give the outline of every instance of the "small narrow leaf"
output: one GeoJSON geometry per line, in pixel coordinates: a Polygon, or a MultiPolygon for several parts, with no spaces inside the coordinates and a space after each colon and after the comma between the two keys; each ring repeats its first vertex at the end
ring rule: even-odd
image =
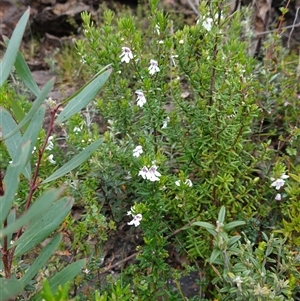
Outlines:
{"type": "Polygon", "coordinates": [[[34,262],[26,272],[24,276],[20,279],[24,286],[25,286],[29,283],[38,272],[40,269],[44,267],[47,261],[54,252],[58,245],[61,240],[62,236],[61,234],[58,234],[51,240],[41,252],[39,256],[36,258],[34,262]]]}
{"type": "Polygon", "coordinates": [[[57,123],[61,123],[65,121],[72,116],[78,112],[83,108],[92,100],[93,100],[101,88],[107,80],[112,71],[112,69],[108,69],[110,70],[107,70],[103,73],[99,75],[88,84],[79,94],[75,94],[75,95],[71,97],[71,100],[63,110],[58,117],[55,122],[57,125],[57,123]]]}
{"type": "Polygon", "coordinates": [[[2,86],[8,77],[11,71],[14,64],[23,35],[29,18],[30,13],[30,9],[27,9],[17,24],[16,28],[15,28],[11,37],[10,41],[3,58],[1,62],[0,63],[0,87],[3,87],[2,86]]]}
{"type": "Polygon", "coordinates": [[[232,222],[231,222],[227,224],[224,226],[224,230],[226,230],[227,231],[242,225],[243,225],[247,224],[243,221],[234,221],[232,222]]]}
{"type": "Polygon", "coordinates": [[[226,210],[224,206],[222,206],[219,212],[218,218],[218,222],[221,223],[225,224],[224,223],[226,213],[226,210]]]}
{"type": "Polygon", "coordinates": [[[99,139],[91,144],[80,153],[73,158],[67,163],[63,166],[57,170],[50,176],[43,181],[42,184],[47,183],[61,177],[71,171],[77,167],[89,157],[98,147],[102,142],[102,139],[99,139]]]}

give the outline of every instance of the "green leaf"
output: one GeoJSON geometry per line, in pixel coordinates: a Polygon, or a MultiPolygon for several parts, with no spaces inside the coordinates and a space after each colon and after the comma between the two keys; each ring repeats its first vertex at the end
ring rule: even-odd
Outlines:
{"type": "Polygon", "coordinates": [[[221,255],[221,251],[217,249],[214,249],[210,257],[209,262],[211,264],[217,263],[220,261],[217,259],[221,259],[219,258],[221,255]]]}
{"type": "Polygon", "coordinates": [[[19,76],[23,82],[35,96],[38,96],[39,95],[41,91],[36,83],[28,66],[21,53],[19,52],[18,52],[15,63],[15,67],[17,72],[19,76]]]}
{"type": "Polygon", "coordinates": [[[214,225],[207,222],[203,222],[199,221],[200,222],[195,222],[190,225],[195,226],[199,226],[205,228],[207,230],[213,230],[213,231],[215,230],[215,226],[214,225]]]}
{"type": "MultiPolygon", "coordinates": [[[[1,107],[0,108],[0,121],[1,119],[0,129],[2,133],[3,136],[7,135],[11,130],[16,128],[18,126],[17,125],[11,115],[8,111],[1,107]]],[[[19,151],[19,147],[22,137],[21,133],[18,130],[13,136],[8,139],[5,140],[5,144],[12,160],[13,162],[16,157],[19,151]]]]}
{"type": "Polygon", "coordinates": [[[77,155],[73,158],[67,163],[63,166],[57,170],[50,176],[43,181],[42,183],[44,184],[52,181],[63,176],[77,167],[89,157],[98,147],[102,142],[102,139],[100,139],[94,142],[77,155]]]}
{"type": "Polygon", "coordinates": [[[230,238],[228,242],[228,245],[231,246],[235,244],[235,243],[241,239],[241,236],[234,236],[230,238]]]}
{"type": "MultiPolygon", "coordinates": [[[[7,225],[13,224],[16,218],[16,210],[14,207],[10,212],[7,219],[7,225]]],[[[12,234],[11,234],[7,236],[7,240],[9,243],[12,239],[12,234]]],[[[0,236],[0,244],[2,247],[4,243],[3,241],[3,237],[1,238],[0,236]]],[[[0,263],[0,270],[2,269],[0,263]]]]}
{"type": "Polygon", "coordinates": [[[44,101],[46,97],[52,88],[53,84],[54,83],[52,79],[48,81],[34,102],[31,108],[22,121],[11,131],[7,134],[6,135],[4,134],[3,140],[7,139],[12,136],[20,130],[23,126],[29,122],[41,105],[44,101]]]}
{"type": "Polygon", "coordinates": [[[103,73],[99,75],[97,75],[94,79],[78,92],[71,96],[71,100],[63,110],[58,117],[55,122],[56,124],[64,122],[66,120],[78,112],[88,104],[97,94],[108,78],[112,71],[112,69],[108,69],[103,73]]]}
{"type": "Polygon", "coordinates": [[[299,183],[300,183],[300,176],[298,175],[293,174],[289,173],[289,177],[290,175],[291,177],[292,178],[299,183]]]}
{"type": "Polygon", "coordinates": [[[224,206],[222,206],[219,213],[218,217],[218,221],[219,223],[223,223],[224,224],[225,217],[226,213],[226,210],[224,206]]]}
{"type": "MultiPolygon", "coordinates": [[[[86,265],[86,261],[87,260],[83,259],[75,262],[69,265],[50,279],[49,283],[52,291],[53,292],[57,291],[59,285],[63,286],[68,282],[72,280],[79,274],[82,269],[86,265]]],[[[43,298],[39,292],[34,298],[35,301],[42,301],[43,298]]]]}
{"type": "Polygon", "coordinates": [[[19,281],[15,279],[10,279],[0,278],[0,301],[7,301],[7,300],[12,298],[22,291],[24,289],[23,284],[19,281]]]}
{"type": "Polygon", "coordinates": [[[234,221],[232,222],[231,222],[227,224],[224,226],[224,230],[226,230],[227,231],[242,225],[243,225],[247,224],[243,221],[234,221]]]}
{"type": "Polygon", "coordinates": [[[73,203],[70,199],[62,198],[54,203],[44,215],[30,223],[28,227],[19,239],[15,243],[10,246],[10,248],[17,246],[15,252],[15,256],[17,257],[22,255],[30,250],[46,238],[55,230],[56,230],[72,208],[73,203]]]}
{"type": "Polygon", "coordinates": [[[29,268],[21,279],[22,284],[25,286],[29,283],[38,272],[40,269],[44,267],[47,261],[54,252],[58,245],[61,240],[62,236],[61,234],[58,234],[51,240],[41,252],[39,256],[35,259],[34,263],[29,268]]]}
{"type": "Polygon", "coordinates": [[[16,28],[15,28],[10,40],[10,41],[3,58],[1,62],[0,63],[0,87],[3,87],[2,86],[8,77],[11,71],[14,64],[23,35],[29,18],[30,13],[30,9],[27,9],[17,24],[16,28]]]}
{"type": "MultiPolygon", "coordinates": [[[[30,141],[30,152],[32,152],[36,143],[38,136],[43,124],[45,113],[46,110],[45,105],[41,105],[31,120],[22,138],[20,143],[21,145],[28,141],[30,141]]],[[[29,181],[31,178],[31,167],[30,162],[28,162],[23,173],[23,174],[29,181]]]]}
{"type": "Polygon", "coordinates": [[[53,202],[57,199],[59,198],[63,191],[63,189],[52,189],[48,191],[47,191],[32,204],[26,213],[19,218],[18,220],[11,224],[9,223],[7,227],[5,229],[1,230],[0,231],[0,238],[1,238],[8,235],[13,233],[18,230],[22,227],[30,222],[34,222],[35,219],[40,220],[42,215],[47,214],[48,210],[53,202]]]}
{"type": "Polygon", "coordinates": [[[8,214],[11,208],[19,183],[19,178],[21,173],[24,168],[30,154],[30,143],[27,143],[21,147],[21,154],[19,158],[18,157],[18,162],[14,162],[8,166],[4,180],[4,184],[5,194],[0,197],[0,225],[2,225],[8,214]]]}

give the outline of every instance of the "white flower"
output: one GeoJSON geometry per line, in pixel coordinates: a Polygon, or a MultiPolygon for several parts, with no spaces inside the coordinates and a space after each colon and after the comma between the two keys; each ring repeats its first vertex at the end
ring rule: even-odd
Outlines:
{"type": "Polygon", "coordinates": [[[158,66],[158,62],[152,59],[150,61],[150,65],[148,69],[150,74],[151,75],[155,74],[155,73],[160,71],[159,67],[158,66]]]}
{"type": "Polygon", "coordinates": [[[77,135],[77,133],[82,131],[81,130],[79,127],[75,126],[73,130],[73,133],[74,131],[77,135]]]}
{"type": "Polygon", "coordinates": [[[141,90],[137,90],[135,93],[137,94],[137,105],[140,107],[144,107],[142,106],[146,103],[146,99],[143,92],[141,90]]]}
{"type": "Polygon", "coordinates": [[[127,223],[129,225],[134,225],[136,227],[140,225],[140,221],[142,220],[142,214],[133,215],[132,213],[133,217],[133,220],[127,223]]]}
{"type": "Polygon", "coordinates": [[[213,19],[209,17],[207,18],[206,19],[202,24],[203,27],[208,31],[210,31],[212,27],[213,21],[213,19]]]}
{"type": "Polygon", "coordinates": [[[53,137],[54,136],[49,136],[48,141],[48,143],[45,149],[48,150],[52,150],[54,146],[53,141],[52,143],[53,137]]]}
{"type": "Polygon", "coordinates": [[[147,167],[145,165],[142,169],[142,171],[141,169],[138,174],[140,177],[141,175],[143,179],[147,179],[147,175],[149,171],[147,167]]]}
{"type": "Polygon", "coordinates": [[[45,102],[50,108],[54,108],[56,105],[55,99],[54,101],[51,96],[50,98],[49,96],[49,98],[45,100],[45,102]]]}
{"type": "Polygon", "coordinates": [[[280,201],[281,201],[282,197],[280,193],[277,193],[275,197],[275,200],[280,201]]]}
{"type": "Polygon", "coordinates": [[[87,274],[91,273],[89,272],[91,271],[86,268],[87,269],[83,270],[83,273],[87,274]]]}
{"type": "Polygon", "coordinates": [[[179,40],[179,44],[184,44],[184,40],[180,39],[182,40],[179,40]]]}
{"type": "Polygon", "coordinates": [[[52,164],[56,164],[56,162],[53,158],[53,154],[50,154],[48,157],[49,162],[52,164]]]}
{"type": "Polygon", "coordinates": [[[157,23],[155,26],[155,27],[157,34],[160,35],[160,27],[157,23]]]}
{"type": "Polygon", "coordinates": [[[189,179],[187,179],[184,184],[188,185],[186,186],[192,187],[193,185],[192,181],[189,179]]]}
{"type": "Polygon", "coordinates": [[[159,181],[159,177],[162,175],[157,171],[157,166],[153,165],[149,170],[147,174],[147,179],[153,182],[154,181],[159,181]]]}
{"type": "Polygon", "coordinates": [[[166,129],[169,121],[170,121],[170,117],[167,117],[163,122],[162,129],[166,129]]]}
{"type": "Polygon", "coordinates": [[[278,179],[272,178],[270,179],[273,181],[271,185],[273,188],[274,186],[276,190],[278,190],[285,185],[285,179],[289,178],[289,176],[284,174],[279,178],[278,179]]]}
{"type": "Polygon", "coordinates": [[[135,157],[139,157],[143,152],[142,146],[140,145],[138,145],[133,151],[133,156],[135,157]]]}
{"type": "Polygon", "coordinates": [[[145,165],[139,173],[138,175],[143,177],[143,179],[146,179],[152,181],[150,182],[159,181],[159,177],[162,175],[157,171],[157,166],[155,165],[153,165],[149,170],[145,165]]]}
{"type": "Polygon", "coordinates": [[[36,150],[36,147],[34,146],[32,151],[32,155],[36,150]]]}
{"type": "Polygon", "coordinates": [[[133,60],[133,55],[131,50],[129,49],[131,48],[126,47],[122,47],[122,54],[120,55],[121,59],[121,63],[122,62],[126,61],[124,62],[129,63],[132,58],[133,60]]]}
{"type": "MultiPolygon", "coordinates": [[[[186,185],[190,187],[194,186],[193,185],[192,181],[189,179],[188,179],[183,183],[186,185]]],[[[181,182],[182,181],[179,180],[175,181],[175,185],[179,186],[180,188],[180,184],[181,182]]]]}

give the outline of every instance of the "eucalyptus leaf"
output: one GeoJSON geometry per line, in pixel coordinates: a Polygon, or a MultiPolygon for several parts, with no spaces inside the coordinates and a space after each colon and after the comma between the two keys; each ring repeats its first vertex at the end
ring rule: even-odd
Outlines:
{"type": "Polygon", "coordinates": [[[87,159],[98,147],[102,142],[102,138],[94,142],[77,155],[73,158],[67,163],[63,166],[57,170],[50,176],[43,181],[42,183],[44,184],[52,181],[63,176],[77,167],[87,159]]]}
{"type": "MultiPolygon", "coordinates": [[[[87,260],[83,259],[75,262],[69,265],[61,271],[55,274],[55,276],[50,279],[49,282],[50,287],[52,291],[53,292],[57,291],[59,285],[63,286],[68,282],[74,279],[80,272],[84,267],[86,265],[86,261],[87,260]]],[[[44,299],[43,298],[39,292],[33,299],[35,301],[41,301],[44,299]]]]}
{"type": "Polygon", "coordinates": [[[38,219],[35,219],[28,227],[19,239],[15,243],[10,246],[10,248],[17,246],[15,252],[16,257],[20,256],[32,249],[50,235],[53,231],[57,229],[61,223],[70,211],[74,202],[69,199],[65,197],[53,203],[46,213],[38,219]]]}
{"type": "Polygon", "coordinates": [[[12,279],[0,278],[0,301],[6,301],[12,298],[22,291],[24,288],[22,283],[16,279],[12,279]]]}
{"type": "Polygon", "coordinates": [[[23,56],[20,52],[18,52],[15,63],[15,67],[18,74],[22,81],[29,89],[35,96],[38,96],[39,95],[41,91],[36,83],[28,66],[23,56]]]}
{"type": "Polygon", "coordinates": [[[15,62],[19,47],[29,18],[30,13],[30,9],[27,9],[17,24],[15,29],[14,30],[9,43],[2,60],[0,63],[0,87],[3,87],[2,86],[8,77],[10,73],[15,62]]]}
{"type": "Polygon", "coordinates": [[[41,268],[43,268],[47,261],[54,252],[58,245],[61,240],[62,236],[61,234],[58,234],[46,245],[34,262],[26,272],[22,278],[21,277],[21,282],[22,282],[24,286],[28,284],[38,272],[41,268]]]}
{"type": "Polygon", "coordinates": [[[16,221],[15,222],[11,224],[9,223],[7,227],[5,229],[1,230],[0,231],[0,238],[1,238],[8,235],[13,233],[22,227],[30,222],[34,222],[35,220],[39,221],[44,214],[47,214],[48,210],[53,202],[60,196],[63,190],[63,189],[52,189],[46,192],[33,203],[29,208],[27,212],[16,221]]]}
{"type": "Polygon", "coordinates": [[[95,78],[78,93],[77,93],[71,97],[71,100],[63,110],[58,117],[55,122],[56,124],[61,123],[65,121],[72,116],[77,113],[89,103],[97,94],[107,80],[113,69],[109,69],[99,75],[95,78]]]}
{"type": "Polygon", "coordinates": [[[54,83],[53,79],[52,79],[48,81],[40,93],[37,97],[30,109],[28,113],[27,113],[25,117],[13,130],[6,134],[4,134],[3,140],[7,139],[14,135],[16,133],[21,129],[23,128],[23,126],[27,124],[31,119],[44,101],[46,97],[52,88],[54,83]]]}
{"type": "Polygon", "coordinates": [[[0,197],[0,225],[2,225],[7,216],[10,211],[19,183],[20,174],[24,168],[30,154],[30,142],[26,142],[21,148],[21,154],[17,162],[14,162],[8,166],[4,179],[4,187],[9,187],[9,189],[6,189],[4,195],[0,197]]]}

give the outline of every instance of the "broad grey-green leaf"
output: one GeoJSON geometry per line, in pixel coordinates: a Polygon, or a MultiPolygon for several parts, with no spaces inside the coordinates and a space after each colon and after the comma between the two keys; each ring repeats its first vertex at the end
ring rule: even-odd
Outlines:
{"type": "MultiPolygon", "coordinates": [[[[23,136],[20,143],[21,145],[28,141],[30,141],[31,145],[31,147],[30,151],[32,152],[35,145],[44,120],[45,113],[46,107],[45,109],[45,105],[41,105],[31,120],[23,136]]],[[[23,173],[25,177],[29,180],[31,179],[31,166],[29,161],[25,168],[23,173]]]]}
{"type": "MultiPolygon", "coordinates": [[[[57,291],[57,289],[59,285],[63,286],[68,282],[74,279],[80,272],[84,267],[86,265],[86,261],[85,259],[81,259],[69,265],[61,271],[57,273],[56,275],[49,280],[49,284],[53,292],[57,291]]],[[[40,293],[39,293],[34,297],[34,301],[42,301],[42,297],[40,293]]]]}
{"type": "Polygon", "coordinates": [[[38,96],[39,95],[41,91],[36,83],[28,66],[26,62],[23,57],[23,55],[19,52],[18,52],[15,63],[15,67],[17,72],[19,76],[23,82],[35,96],[38,96]]]}
{"type": "Polygon", "coordinates": [[[12,35],[8,46],[1,62],[0,63],[0,87],[3,87],[2,86],[8,77],[11,71],[15,61],[18,51],[29,17],[30,13],[30,9],[27,9],[17,24],[15,29],[14,30],[12,35]]]}
{"type": "Polygon", "coordinates": [[[71,171],[77,167],[89,157],[98,147],[102,142],[102,139],[100,139],[94,142],[77,155],[73,158],[67,163],[63,166],[57,170],[50,176],[43,181],[42,184],[47,183],[61,177],[71,171]]]}
{"type": "MultiPolygon", "coordinates": [[[[10,113],[6,110],[4,108],[0,107],[0,118],[1,122],[0,125],[0,129],[1,131],[3,136],[7,135],[10,132],[17,127],[17,125],[10,113]]],[[[12,160],[13,161],[19,151],[19,147],[22,137],[22,136],[19,130],[13,136],[8,139],[5,140],[5,144],[12,160]]]]}
{"type": "Polygon", "coordinates": [[[40,93],[37,97],[30,109],[23,120],[11,131],[7,134],[4,135],[3,140],[7,139],[12,136],[20,130],[23,126],[29,122],[41,105],[44,101],[46,97],[52,88],[54,82],[52,79],[48,81],[40,93]]]}
{"type": "Polygon", "coordinates": [[[2,230],[0,230],[0,238],[1,238],[9,234],[13,233],[22,227],[30,222],[34,222],[35,220],[39,221],[44,214],[47,214],[49,208],[54,201],[59,198],[63,190],[64,189],[52,189],[48,191],[47,191],[32,204],[29,208],[27,212],[22,215],[19,219],[12,224],[8,224],[8,226],[2,230]]]}
{"type": "Polygon", "coordinates": [[[97,94],[108,78],[112,71],[112,69],[109,69],[99,75],[95,78],[89,84],[83,88],[79,94],[76,93],[76,94],[71,97],[71,100],[63,110],[58,117],[55,122],[56,124],[59,123],[63,122],[78,112],[90,102],[97,94]]]}
{"type": "Polygon", "coordinates": [[[21,279],[21,281],[25,287],[28,283],[29,283],[42,267],[44,267],[47,261],[54,252],[58,245],[61,240],[62,236],[61,234],[58,234],[47,244],[33,263],[29,268],[21,279]]]}
{"type": "Polygon", "coordinates": [[[10,248],[17,246],[15,252],[15,256],[17,257],[22,255],[30,250],[49,236],[52,232],[58,228],[61,223],[70,211],[74,202],[65,197],[53,203],[52,205],[46,213],[38,219],[35,219],[28,227],[19,239],[15,243],[10,246],[10,248]]]}
{"type": "Polygon", "coordinates": [[[21,147],[22,151],[20,157],[14,162],[8,166],[4,179],[4,187],[5,191],[4,195],[0,197],[0,225],[2,225],[8,214],[11,208],[19,183],[19,178],[21,173],[24,168],[30,154],[30,143],[27,143],[21,147]]]}
{"type": "Polygon", "coordinates": [[[19,281],[15,279],[10,279],[0,278],[0,301],[6,301],[12,298],[18,294],[24,289],[23,284],[19,281]]]}

